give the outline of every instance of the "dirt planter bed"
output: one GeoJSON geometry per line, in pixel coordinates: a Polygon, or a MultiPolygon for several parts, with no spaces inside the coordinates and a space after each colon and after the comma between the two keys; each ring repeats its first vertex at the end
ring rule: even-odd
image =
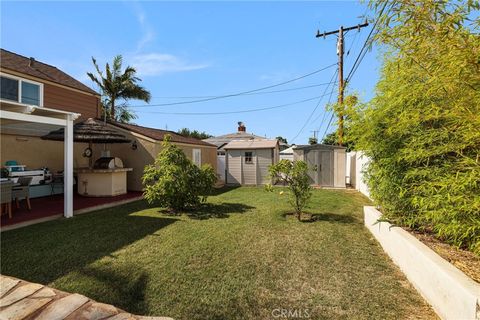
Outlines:
{"type": "Polygon", "coordinates": [[[373,207],[367,206],[364,209],[364,221],[365,225],[379,242],[384,250],[399,267],[413,285],[442,319],[480,319],[480,285],[471,279],[428,247],[402,228],[393,226],[387,222],[378,222],[381,216],[380,212],[373,207]]]}

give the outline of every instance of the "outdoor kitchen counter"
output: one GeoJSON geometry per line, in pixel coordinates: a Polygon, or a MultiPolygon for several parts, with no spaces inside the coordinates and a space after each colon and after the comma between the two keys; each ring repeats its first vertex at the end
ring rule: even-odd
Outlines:
{"type": "Polygon", "coordinates": [[[79,195],[90,197],[108,197],[121,195],[127,193],[127,172],[132,171],[132,168],[99,169],[83,168],[78,168],[73,171],[77,174],[77,189],[79,195]]]}

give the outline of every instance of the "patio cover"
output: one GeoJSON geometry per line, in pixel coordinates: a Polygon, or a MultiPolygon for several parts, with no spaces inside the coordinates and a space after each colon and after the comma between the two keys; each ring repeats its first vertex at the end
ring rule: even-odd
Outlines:
{"type": "Polygon", "coordinates": [[[65,137],[64,142],[64,215],[66,218],[73,217],[73,131],[73,121],[81,115],[77,113],[68,112],[50,108],[40,107],[12,102],[1,101],[0,104],[0,118],[3,121],[10,121],[8,120],[51,125],[60,126],[64,128],[65,137]]]}

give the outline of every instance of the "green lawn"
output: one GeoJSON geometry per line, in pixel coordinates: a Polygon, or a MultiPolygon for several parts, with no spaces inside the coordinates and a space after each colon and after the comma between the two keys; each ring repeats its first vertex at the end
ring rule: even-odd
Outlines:
{"type": "Polygon", "coordinates": [[[179,319],[274,319],[271,312],[278,308],[307,311],[311,319],[334,318],[376,319],[433,318],[432,312],[387,257],[362,223],[362,206],[369,201],[359,194],[351,191],[315,190],[311,204],[307,211],[315,215],[315,222],[300,222],[288,214],[290,210],[285,197],[278,194],[265,192],[262,188],[221,189],[200,212],[201,218],[186,215],[172,216],[165,214],[158,208],[150,208],[142,201],[120,207],[50,222],[2,233],[1,250],[1,273],[52,286],[65,291],[81,293],[99,301],[110,303],[137,314],[170,316],[179,319]]]}

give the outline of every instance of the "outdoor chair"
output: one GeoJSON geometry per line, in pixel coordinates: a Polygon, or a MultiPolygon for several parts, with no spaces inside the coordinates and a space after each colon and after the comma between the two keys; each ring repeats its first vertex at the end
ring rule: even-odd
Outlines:
{"type": "Polygon", "coordinates": [[[20,206],[18,201],[24,199],[26,200],[28,210],[31,210],[31,206],[29,196],[29,186],[32,180],[32,177],[20,177],[17,182],[20,185],[13,187],[12,191],[12,195],[11,198],[16,200],[15,201],[17,210],[20,206]]]}
{"type": "Polygon", "coordinates": [[[0,184],[0,215],[4,214],[3,213],[4,204],[8,213],[9,218],[12,218],[11,202],[12,198],[12,189],[13,183],[11,182],[4,182],[0,184]]]}

